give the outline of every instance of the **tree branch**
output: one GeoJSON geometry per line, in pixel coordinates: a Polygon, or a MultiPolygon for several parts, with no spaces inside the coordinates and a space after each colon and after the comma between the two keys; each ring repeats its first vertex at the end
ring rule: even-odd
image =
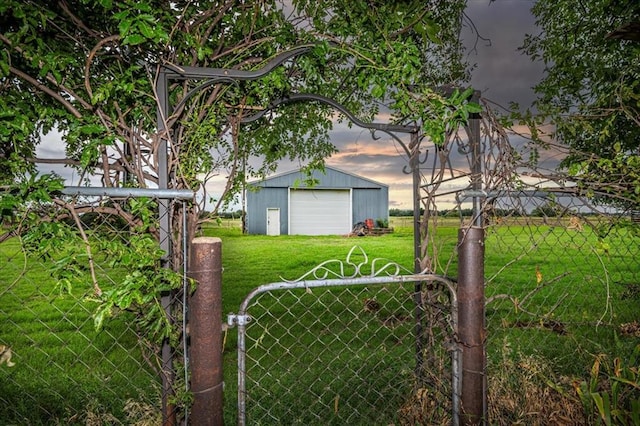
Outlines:
{"type": "Polygon", "coordinates": [[[51,89],[45,85],[41,83],[36,79],[21,71],[11,66],[10,65],[9,69],[12,74],[19,78],[24,80],[29,83],[37,89],[47,94],[56,100],[60,103],[73,115],[77,118],[82,118],[82,114],[66,99],[59,93],[51,89]]]}
{"type": "Polygon", "coordinates": [[[69,211],[73,218],[76,224],[78,230],[85,244],[85,248],[88,258],[89,267],[93,284],[95,294],[99,297],[102,295],[102,291],[99,285],[97,280],[97,276],[95,270],[95,266],[90,243],[81,223],[79,216],[75,210],[74,205],[65,202],[61,200],[54,200],[55,203],[69,211]]]}
{"type": "Polygon", "coordinates": [[[106,44],[116,41],[120,39],[120,35],[112,35],[101,40],[93,47],[89,53],[85,62],[84,75],[85,87],[90,99],[93,95],[89,78],[90,78],[90,71],[91,63],[93,59],[99,50],[106,44]]]}
{"type": "Polygon", "coordinates": [[[70,18],[74,25],[83,30],[88,34],[92,36],[98,36],[99,33],[87,27],[82,20],[79,19],[76,15],[72,13],[66,1],[62,0],[58,2],[58,4],[65,14],[70,18]]]}

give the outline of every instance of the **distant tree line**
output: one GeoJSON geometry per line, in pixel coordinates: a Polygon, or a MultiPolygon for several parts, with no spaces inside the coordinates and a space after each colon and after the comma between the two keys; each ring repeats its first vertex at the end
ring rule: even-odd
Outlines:
{"type": "Polygon", "coordinates": [[[213,219],[217,218],[226,219],[241,219],[243,216],[243,211],[240,209],[233,211],[219,211],[215,213],[208,211],[202,211],[200,214],[200,219],[213,219]]]}

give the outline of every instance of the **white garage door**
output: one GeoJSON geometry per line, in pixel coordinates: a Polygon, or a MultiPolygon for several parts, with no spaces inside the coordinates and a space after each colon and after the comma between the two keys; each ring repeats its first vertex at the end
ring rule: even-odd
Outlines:
{"type": "Polygon", "coordinates": [[[289,235],[325,235],[346,234],[351,231],[351,195],[350,190],[290,189],[290,200],[289,235]]]}

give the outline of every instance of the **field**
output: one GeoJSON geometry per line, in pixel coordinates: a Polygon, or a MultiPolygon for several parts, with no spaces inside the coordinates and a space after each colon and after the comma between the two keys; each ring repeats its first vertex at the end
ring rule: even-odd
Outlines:
{"type": "MultiPolygon", "coordinates": [[[[580,232],[559,225],[527,222],[490,227],[487,232],[485,255],[488,345],[488,367],[500,389],[492,389],[493,417],[511,422],[526,420],[526,414],[508,413],[509,386],[522,387],[522,378],[507,380],[499,372],[522,373],[537,384],[539,391],[561,386],[568,395],[573,393],[571,378],[587,378],[596,355],[602,353],[627,359],[637,342],[637,336],[624,332],[622,327],[640,319],[640,269],[637,231],[623,229],[600,239],[589,227],[580,232]]],[[[91,418],[132,423],[138,418],[149,418],[149,411],[158,404],[158,381],[152,367],[142,360],[137,338],[126,317],[110,322],[102,332],[95,333],[91,315],[96,304],[87,299],[89,289],[74,288],[71,295],[60,294],[48,276],[48,266],[35,259],[24,257],[15,240],[0,244],[3,265],[0,271],[0,315],[3,325],[0,343],[12,345],[16,367],[0,366],[0,417],[16,424],[88,423],[91,418]]],[[[237,222],[227,221],[203,226],[203,234],[223,238],[223,312],[235,312],[250,290],[262,284],[295,279],[328,259],[344,260],[353,246],[359,246],[370,258],[388,259],[412,269],[413,260],[413,238],[410,218],[392,219],[393,234],[372,237],[317,236],[242,236],[237,222]]],[[[434,236],[435,273],[456,277],[455,250],[458,220],[441,221],[434,236]]],[[[235,423],[236,332],[230,329],[225,339],[225,417],[229,424],[235,423]]],[[[275,337],[284,352],[301,344],[312,346],[312,342],[289,336],[283,328],[275,337]]],[[[291,381],[286,387],[284,404],[291,407],[311,404],[298,393],[291,393],[291,381]]],[[[279,314],[304,321],[305,305],[293,303],[279,314]]],[[[396,328],[378,342],[376,347],[404,339],[396,328]]],[[[364,353],[358,352],[330,357],[345,366],[364,353]]],[[[345,399],[334,399],[324,408],[331,411],[346,404],[345,399]]],[[[362,412],[380,403],[373,397],[363,403],[362,412]]],[[[285,303],[304,299],[295,295],[284,296],[285,303]]],[[[348,296],[361,301],[364,295],[355,290],[348,296]]],[[[353,338],[357,331],[340,334],[344,341],[353,338]]],[[[273,378],[284,372],[275,369],[266,372],[273,378]]],[[[575,396],[561,402],[581,405],[575,396]]],[[[408,401],[411,397],[404,392],[395,396],[408,401]]],[[[348,311],[353,309],[342,301],[340,306],[348,311]]],[[[279,358],[274,348],[269,349],[272,357],[279,358]]],[[[323,320],[312,318],[308,324],[323,320]]],[[[323,301],[323,309],[332,304],[323,301]]],[[[381,368],[378,359],[373,368],[381,368]]]]}

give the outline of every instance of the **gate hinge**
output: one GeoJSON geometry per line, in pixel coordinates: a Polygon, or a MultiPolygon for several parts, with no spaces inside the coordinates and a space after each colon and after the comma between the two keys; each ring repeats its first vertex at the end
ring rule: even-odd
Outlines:
{"type": "Polygon", "coordinates": [[[248,315],[246,315],[228,314],[227,319],[227,324],[230,328],[231,327],[242,325],[243,326],[247,324],[251,321],[251,317],[248,315]]]}

